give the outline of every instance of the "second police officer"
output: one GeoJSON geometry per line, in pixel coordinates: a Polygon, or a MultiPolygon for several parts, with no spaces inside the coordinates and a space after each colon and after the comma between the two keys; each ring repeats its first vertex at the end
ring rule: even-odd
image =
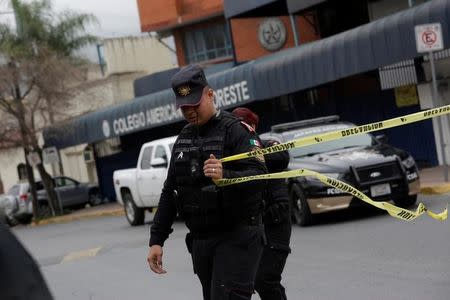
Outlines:
{"type": "Polygon", "coordinates": [[[171,227],[178,212],[190,231],[186,239],[188,249],[192,256],[194,271],[199,278],[202,285],[204,299],[250,299],[253,293],[256,274],[264,245],[264,229],[262,223],[262,200],[265,182],[258,181],[218,188],[212,180],[263,174],[267,172],[263,157],[240,160],[222,164],[219,159],[231,155],[255,150],[257,136],[230,113],[216,110],[214,103],[214,93],[207,83],[203,70],[198,65],[191,65],[180,70],[172,79],[172,87],[176,95],[176,105],[181,108],[184,118],[190,123],[183,128],[174,144],[167,178],[162,191],[158,208],[152,225],[149,244],[150,248],[147,260],[152,271],[159,274],[165,273],[162,260],[164,242],[172,231],[171,227]]]}
{"type": "MultiPolygon", "coordinates": [[[[281,277],[286,261],[287,257],[290,252],[291,223],[289,205],[288,188],[286,182],[282,179],[268,180],[267,191],[267,195],[265,198],[265,207],[264,222],[267,241],[260,264],[255,285],[256,289],[262,300],[287,300],[284,287],[281,284],[281,277]]],[[[269,173],[273,173],[285,171],[289,163],[289,155],[288,151],[282,151],[265,156],[265,162],[268,169],[269,173]]],[[[259,121],[259,117],[249,109],[242,107],[238,107],[231,112],[248,124],[256,131],[259,121]]],[[[264,148],[279,144],[279,141],[262,139],[262,143],[264,148]]]]}

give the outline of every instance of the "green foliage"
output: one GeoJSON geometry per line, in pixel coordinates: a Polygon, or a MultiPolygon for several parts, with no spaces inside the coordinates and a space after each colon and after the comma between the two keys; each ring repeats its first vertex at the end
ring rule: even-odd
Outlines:
{"type": "Polygon", "coordinates": [[[71,57],[75,55],[75,51],[80,49],[85,46],[97,42],[97,37],[86,33],[87,26],[97,22],[95,16],[88,14],[81,14],[71,11],[66,11],[59,13],[54,12],[50,0],[35,0],[31,2],[27,2],[23,0],[11,0],[11,7],[15,14],[17,27],[15,30],[10,24],[4,23],[0,23],[0,52],[4,57],[15,60],[22,58],[29,58],[35,56],[41,51],[52,52],[56,55],[60,56],[71,57]]]}

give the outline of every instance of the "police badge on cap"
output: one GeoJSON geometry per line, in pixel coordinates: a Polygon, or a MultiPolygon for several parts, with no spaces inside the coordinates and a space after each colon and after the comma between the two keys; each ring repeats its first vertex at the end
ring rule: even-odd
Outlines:
{"type": "Polygon", "coordinates": [[[185,106],[196,106],[200,104],[201,99],[203,92],[204,87],[209,86],[204,73],[203,69],[197,65],[191,65],[183,68],[173,76],[171,80],[172,88],[174,90],[176,97],[176,104],[177,108],[185,106]]]}

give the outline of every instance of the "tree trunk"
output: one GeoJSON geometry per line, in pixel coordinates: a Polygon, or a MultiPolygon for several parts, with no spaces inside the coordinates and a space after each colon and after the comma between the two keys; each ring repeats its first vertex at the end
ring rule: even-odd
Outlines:
{"type": "Polygon", "coordinates": [[[51,210],[53,216],[55,216],[57,210],[61,215],[62,213],[62,209],[59,204],[58,198],[54,188],[54,183],[52,178],[45,169],[42,163],[39,163],[37,166],[38,171],[47,194],[48,203],[51,210]]]}
{"type": "Polygon", "coordinates": [[[15,84],[15,99],[19,114],[17,119],[20,128],[22,140],[22,145],[25,151],[27,167],[27,174],[33,199],[33,209],[34,217],[37,217],[37,213],[38,205],[36,187],[33,171],[28,162],[28,154],[32,151],[37,151],[41,159],[41,163],[37,165],[42,182],[47,193],[48,204],[51,210],[52,215],[55,216],[55,203],[57,203],[57,198],[54,189],[53,181],[50,175],[46,171],[42,164],[42,151],[39,147],[35,132],[32,130],[27,130],[27,126],[25,118],[25,111],[21,96],[21,92],[19,84],[15,84]]]}
{"type": "MultiPolygon", "coordinates": [[[[27,135],[25,120],[23,116],[24,109],[22,103],[18,102],[18,106],[21,117],[17,118],[19,125],[21,135],[21,139],[22,147],[24,151],[26,167],[27,177],[28,182],[30,187],[30,191],[32,198],[33,211],[33,215],[34,219],[38,219],[38,200],[37,195],[36,184],[33,171],[31,166],[30,166],[27,158],[29,153],[28,148],[29,150],[29,145],[27,135]]],[[[20,94],[20,90],[18,86],[16,86],[16,91],[20,94]]]]}
{"type": "MultiPolygon", "coordinates": [[[[48,98],[45,98],[45,99],[47,103],[48,112],[50,125],[54,125],[55,121],[52,103],[51,102],[48,98]]],[[[64,175],[64,170],[62,161],[61,156],[60,149],[57,149],[59,160],[58,165],[59,171],[59,175],[62,176],[64,175]]]]}
{"type": "Polygon", "coordinates": [[[33,216],[35,220],[39,217],[38,206],[38,202],[36,184],[32,167],[29,164],[27,158],[29,152],[23,143],[24,152],[26,165],[27,179],[29,183],[30,187],[30,192],[32,197],[33,215],[33,216]]]}
{"type": "Polygon", "coordinates": [[[48,204],[54,217],[57,211],[62,215],[62,208],[59,204],[57,195],[55,191],[55,187],[54,182],[51,175],[46,171],[44,166],[42,162],[42,149],[39,147],[38,142],[35,136],[30,136],[31,143],[34,149],[38,154],[40,158],[41,162],[36,166],[40,175],[41,179],[47,194],[48,204]]]}

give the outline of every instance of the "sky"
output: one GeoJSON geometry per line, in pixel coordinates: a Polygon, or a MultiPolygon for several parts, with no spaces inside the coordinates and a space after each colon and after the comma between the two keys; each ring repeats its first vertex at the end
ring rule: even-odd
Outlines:
{"type": "MultiPolygon", "coordinates": [[[[140,28],[137,4],[137,0],[51,0],[54,10],[58,12],[66,10],[70,10],[81,13],[89,13],[95,15],[99,22],[99,24],[90,28],[90,31],[101,37],[114,37],[126,35],[140,35],[140,28]]],[[[0,0],[0,12],[7,12],[11,10],[8,6],[9,0],[0,0]]],[[[0,14],[0,21],[9,20],[13,20],[13,14],[0,14]]]]}
{"type": "MultiPolygon", "coordinates": [[[[101,38],[108,37],[118,37],[132,35],[141,35],[137,4],[137,0],[52,0],[53,9],[58,12],[66,10],[71,10],[80,13],[90,13],[97,17],[99,24],[93,25],[89,27],[88,32],[93,34],[101,38]]],[[[84,56],[94,61],[97,61],[96,47],[89,47],[89,49],[85,49],[80,53],[84,56]]],[[[9,0],[0,0],[0,13],[10,11],[8,6],[9,0]]],[[[12,23],[14,19],[12,14],[0,14],[0,22],[8,21],[12,23]]]]}
{"type": "Polygon", "coordinates": [[[98,19],[100,24],[92,29],[98,36],[107,37],[115,37],[127,35],[140,35],[140,28],[137,4],[137,0],[53,0],[53,5],[56,11],[60,11],[68,9],[80,12],[94,14],[98,19]]]}

